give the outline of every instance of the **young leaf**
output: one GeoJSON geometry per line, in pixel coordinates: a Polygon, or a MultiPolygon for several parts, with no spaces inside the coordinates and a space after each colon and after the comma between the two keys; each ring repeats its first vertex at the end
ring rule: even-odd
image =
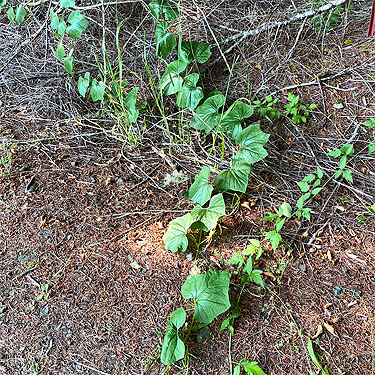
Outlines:
{"type": "Polygon", "coordinates": [[[3,6],[6,5],[7,1],[8,0],[0,0],[0,13],[1,11],[3,6]]]}
{"type": "Polygon", "coordinates": [[[80,76],[78,82],[78,90],[81,95],[81,96],[85,97],[88,86],[89,88],[90,80],[90,72],[86,72],[84,78],[80,76]]]}
{"type": "Polygon", "coordinates": [[[292,209],[289,203],[285,202],[283,203],[282,203],[279,209],[279,217],[284,216],[288,218],[291,218],[292,214],[292,209]]]}
{"type": "Polygon", "coordinates": [[[64,33],[67,28],[67,26],[65,22],[66,21],[62,21],[58,24],[57,29],[57,31],[58,35],[63,36],[64,33]]]}
{"type": "Polygon", "coordinates": [[[343,155],[345,155],[349,156],[353,154],[354,152],[354,148],[352,144],[344,144],[341,148],[340,150],[343,155]]]}
{"type": "Polygon", "coordinates": [[[267,375],[267,374],[263,372],[263,370],[259,367],[257,362],[250,362],[246,359],[243,359],[240,363],[241,367],[242,365],[247,375],[267,375]]]}
{"type": "Polygon", "coordinates": [[[59,24],[60,21],[58,16],[54,13],[52,8],[50,8],[51,27],[53,30],[57,30],[57,28],[59,24]]]}
{"type": "Polygon", "coordinates": [[[245,272],[249,275],[251,275],[251,274],[253,270],[253,261],[251,257],[250,256],[247,260],[243,270],[245,272]]]}
{"type": "Polygon", "coordinates": [[[195,109],[201,100],[204,96],[203,91],[201,87],[195,87],[199,79],[199,73],[194,73],[185,77],[183,86],[179,92],[177,98],[177,105],[181,108],[185,108],[187,107],[191,109],[195,109]]]}
{"type": "Polygon", "coordinates": [[[322,170],[318,167],[317,168],[317,173],[318,179],[322,179],[323,175],[323,174],[322,170]]]}
{"type": "Polygon", "coordinates": [[[85,17],[81,14],[79,10],[75,10],[70,14],[68,18],[68,23],[71,25],[67,27],[66,31],[69,37],[74,38],[80,38],[83,31],[85,31],[89,24],[89,23],[85,17]]]}
{"type": "Polygon", "coordinates": [[[281,232],[280,231],[282,228],[285,222],[285,219],[283,219],[281,220],[276,222],[275,227],[277,232],[281,232]]]}
{"type": "Polygon", "coordinates": [[[154,0],[149,4],[149,8],[153,16],[155,17],[156,21],[158,21],[161,13],[163,13],[165,17],[166,20],[170,21],[174,21],[178,16],[178,8],[173,4],[165,0],[154,0]]]}
{"type": "Polygon", "coordinates": [[[73,0],[60,0],[60,6],[64,8],[68,8],[71,7],[71,8],[75,7],[75,1],[73,0]]]}
{"type": "Polygon", "coordinates": [[[316,177],[315,174],[311,174],[312,173],[308,174],[308,175],[304,177],[302,181],[305,182],[312,182],[314,181],[316,177]]]}
{"type": "Polygon", "coordinates": [[[127,120],[131,123],[135,123],[138,117],[139,113],[139,112],[136,108],[137,93],[139,89],[138,87],[134,87],[127,95],[124,100],[124,104],[127,109],[127,120]]]}
{"type": "Polygon", "coordinates": [[[340,149],[335,149],[326,154],[329,156],[336,158],[340,156],[341,154],[341,153],[340,149]]]}
{"type": "Polygon", "coordinates": [[[62,38],[59,42],[59,43],[55,52],[55,54],[56,58],[60,61],[62,61],[65,55],[66,55],[64,47],[62,43],[62,38]]]}
{"type": "Polygon", "coordinates": [[[245,257],[238,253],[235,253],[226,263],[231,265],[235,265],[239,267],[237,268],[241,268],[245,263],[245,257]]]}
{"type": "Polygon", "coordinates": [[[72,74],[73,68],[73,57],[74,56],[70,55],[69,56],[65,58],[63,62],[65,70],[69,73],[72,74]]]}
{"type": "Polygon", "coordinates": [[[230,303],[228,294],[230,278],[230,273],[227,271],[223,271],[209,270],[208,272],[196,276],[194,275],[189,276],[185,283],[183,285],[181,290],[182,296],[186,299],[194,298],[195,304],[195,316],[197,320],[203,323],[211,323],[216,317],[230,308],[230,303]]]}
{"type": "Polygon", "coordinates": [[[23,22],[25,17],[27,13],[25,9],[22,4],[20,4],[17,9],[15,17],[16,22],[20,24],[23,22]]]}
{"type": "Polygon", "coordinates": [[[252,168],[250,164],[244,160],[240,159],[232,159],[230,163],[232,169],[221,171],[216,177],[214,183],[218,187],[219,191],[224,192],[230,190],[245,193],[248,185],[248,178],[252,168]]]}
{"type": "Polygon", "coordinates": [[[277,250],[276,249],[280,243],[282,239],[280,234],[275,230],[268,232],[265,238],[270,240],[273,250],[277,250]]]}
{"type": "Polygon", "coordinates": [[[339,167],[340,169],[344,169],[346,165],[347,161],[347,156],[345,155],[341,157],[339,163],[339,167]]]}
{"type": "Polygon", "coordinates": [[[170,320],[166,328],[166,332],[164,337],[161,354],[161,362],[166,365],[173,363],[183,358],[185,354],[185,346],[181,339],[179,338],[178,331],[185,323],[186,319],[186,315],[185,310],[181,307],[173,312],[171,315],[170,320]]]}
{"type": "Polygon", "coordinates": [[[200,130],[204,130],[206,134],[216,128],[220,121],[221,117],[219,110],[225,103],[225,98],[222,93],[218,93],[209,97],[200,105],[196,109],[196,113],[191,121],[190,125],[196,129],[200,130]]]}
{"type": "Polygon", "coordinates": [[[314,189],[311,191],[312,192],[310,193],[314,196],[318,194],[323,188],[322,187],[319,187],[314,189]]]}
{"type": "Polygon", "coordinates": [[[233,375],[240,375],[241,370],[241,366],[239,365],[238,365],[234,368],[233,375]]]}
{"type": "MultiPolygon", "coordinates": [[[[225,203],[222,194],[217,194],[211,198],[210,203],[208,208],[203,208],[199,206],[194,207],[191,213],[194,222],[198,222],[203,224],[204,228],[200,227],[206,231],[208,231],[212,229],[216,226],[217,222],[221,217],[225,215],[225,203]]],[[[194,228],[192,224],[192,230],[194,228]]]]}
{"type": "Polygon", "coordinates": [[[370,154],[374,152],[375,152],[375,140],[373,140],[368,146],[368,154],[370,154]]]}
{"type": "Polygon", "coordinates": [[[369,118],[371,119],[364,122],[362,123],[365,125],[369,127],[370,128],[371,128],[375,127],[375,119],[373,118],[369,118]]]}
{"type": "Polygon", "coordinates": [[[210,58],[211,54],[210,49],[210,45],[207,43],[199,43],[194,41],[190,42],[191,41],[187,41],[181,43],[181,50],[178,58],[190,64],[194,59],[200,63],[204,63],[210,58]]]}
{"type": "Polygon", "coordinates": [[[266,150],[262,147],[267,143],[270,135],[262,132],[259,124],[255,124],[248,127],[243,130],[237,135],[235,140],[237,145],[242,146],[235,156],[235,159],[241,159],[246,160],[247,163],[252,164],[261,160],[265,158],[268,154],[266,150]]]}
{"type": "Polygon", "coordinates": [[[308,191],[309,191],[310,187],[309,184],[303,181],[299,181],[301,182],[297,182],[297,184],[299,187],[302,193],[303,191],[304,193],[308,191]]]}
{"type": "Polygon", "coordinates": [[[192,185],[186,195],[186,198],[195,202],[202,206],[210,199],[213,189],[212,185],[209,184],[208,180],[210,173],[210,168],[205,166],[204,166],[200,172],[195,177],[194,183],[192,185]]]}
{"type": "Polygon", "coordinates": [[[180,60],[176,60],[169,64],[166,69],[160,81],[159,85],[162,90],[168,95],[174,94],[182,89],[183,80],[179,73],[183,72],[186,69],[187,65],[186,63],[180,60]]]}
{"type": "Polygon", "coordinates": [[[343,170],[341,169],[339,170],[335,173],[334,178],[336,179],[341,176],[341,175],[343,172],[343,170]]]}
{"type": "Polygon", "coordinates": [[[188,230],[193,222],[193,216],[189,213],[181,217],[175,219],[171,221],[167,230],[163,237],[163,241],[165,246],[167,250],[174,252],[180,251],[184,252],[187,248],[188,244],[188,240],[186,235],[188,230]]]}
{"type": "Polygon", "coordinates": [[[13,24],[15,19],[15,15],[13,7],[12,6],[8,9],[7,14],[7,16],[10,22],[13,24]]]}
{"type": "Polygon", "coordinates": [[[263,288],[264,288],[264,284],[263,280],[261,276],[262,272],[261,270],[253,270],[250,275],[249,281],[251,281],[259,285],[263,288]]]}
{"type": "Polygon", "coordinates": [[[342,176],[343,174],[343,178],[347,181],[351,183],[353,183],[352,172],[349,170],[344,170],[342,176]]]}
{"type": "Polygon", "coordinates": [[[168,31],[169,27],[169,23],[165,21],[159,23],[156,27],[155,31],[156,51],[156,57],[162,57],[165,59],[171,54],[173,50],[177,45],[176,36],[168,31]]]}
{"type": "Polygon", "coordinates": [[[105,91],[105,85],[103,82],[99,82],[95,79],[94,78],[91,82],[90,87],[90,94],[93,101],[99,101],[103,100],[105,91]]]}

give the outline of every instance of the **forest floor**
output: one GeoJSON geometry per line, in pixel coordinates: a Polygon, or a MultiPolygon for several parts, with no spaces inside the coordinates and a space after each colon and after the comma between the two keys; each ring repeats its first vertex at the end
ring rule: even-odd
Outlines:
{"type": "MultiPolygon", "coordinates": [[[[10,60],[13,51],[40,27],[47,9],[41,6],[23,26],[10,25],[5,15],[0,15],[0,34],[6,47],[0,53],[1,61],[8,63],[0,78],[0,157],[0,375],[68,374],[73,375],[162,374],[165,369],[159,359],[162,339],[171,312],[183,304],[181,288],[194,264],[195,250],[191,245],[185,253],[171,253],[165,249],[162,239],[170,221],[192,206],[181,194],[181,190],[187,190],[203,165],[215,166],[207,156],[212,143],[211,139],[199,140],[198,132],[191,131],[191,142],[170,144],[151,105],[146,108],[138,145],[134,148],[113,137],[111,119],[98,115],[102,107],[85,102],[76,91],[76,78],[70,79],[54,56],[51,45],[57,42],[48,26],[10,60]],[[173,165],[186,175],[186,182],[165,185],[165,176],[173,172],[173,165]]],[[[256,267],[262,270],[266,290],[250,283],[244,290],[240,303],[242,316],[236,319],[234,334],[230,341],[228,331],[220,332],[221,322],[229,313],[219,316],[210,326],[211,336],[199,343],[193,337],[189,345],[189,358],[168,368],[167,374],[230,374],[230,367],[245,358],[256,362],[268,375],[320,373],[307,350],[308,337],[313,337],[315,351],[330,374],[374,374],[375,268],[375,214],[366,208],[375,204],[375,158],[365,149],[375,134],[362,123],[374,116],[375,40],[366,36],[371,2],[353,3],[353,8],[340,13],[338,22],[332,29],[320,28],[310,19],[302,23],[294,23],[247,38],[226,55],[229,62],[237,56],[230,80],[219,50],[213,46],[211,60],[220,59],[201,72],[212,89],[228,90],[230,97],[260,99],[272,93],[281,109],[289,91],[300,96],[305,104],[318,104],[305,124],[292,124],[285,115],[272,123],[260,118],[262,130],[272,135],[266,147],[270,156],[253,166],[247,191],[236,205],[227,200],[231,213],[225,216],[210,241],[206,238],[198,257],[217,269],[231,269],[226,260],[246,247],[250,238],[260,239],[265,251],[256,267]],[[346,166],[353,174],[353,183],[333,178],[309,205],[312,209],[311,222],[292,218],[282,230],[283,245],[275,252],[263,237],[273,226],[262,220],[269,211],[275,213],[284,200],[294,206],[301,193],[296,183],[320,166],[326,181],[336,173],[338,161],[325,153],[346,143],[353,143],[356,153],[346,166]]],[[[239,30],[253,29],[277,16],[286,18],[297,12],[292,3],[235,1],[212,4],[202,0],[186,4],[186,35],[199,35],[199,40],[213,43],[239,30]]],[[[152,103],[147,75],[139,58],[145,49],[152,56],[153,21],[143,3],[124,4],[122,11],[127,22],[123,36],[129,44],[124,52],[143,100],[152,103]],[[146,47],[138,43],[148,40],[146,47]]],[[[238,293],[239,280],[233,277],[229,294],[234,298],[238,293]]],[[[172,125],[178,116],[171,104],[167,118],[172,125]]],[[[155,61],[151,65],[155,78],[161,62],[155,61]]],[[[100,14],[100,10],[92,9],[91,20],[100,14]]],[[[95,41],[95,29],[86,40],[95,41]]],[[[86,69],[85,62],[80,62],[79,70],[86,69]]]]}

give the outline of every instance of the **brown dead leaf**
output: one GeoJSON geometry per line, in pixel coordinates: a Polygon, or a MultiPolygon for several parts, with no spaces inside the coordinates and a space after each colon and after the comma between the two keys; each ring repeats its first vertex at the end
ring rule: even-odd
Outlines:
{"type": "Polygon", "coordinates": [[[114,178],[115,177],[108,177],[105,182],[106,187],[107,186],[111,184],[115,181],[114,178]]]}
{"type": "Polygon", "coordinates": [[[268,276],[270,278],[274,281],[275,281],[277,280],[275,276],[270,272],[268,271],[264,271],[263,274],[264,275],[268,276]]]}
{"type": "Polygon", "coordinates": [[[246,202],[241,203],[241,207],[242,207],[246,208],[250,210],[250,207],[249,202],[245,201],[246,202]]]}
{"type": "Polygon", "coordinates": [[[342,212],[344,212],[346,208],[343,206],[334,206],[334,208],[342,212]]]}
{"type": "Polygon", "coordinates": [[[337,337],[338,337],[335,332],[335,330],[333,326],[325,322],[323,322],[323,324],[326,330],[332,334],[333,335],[337,337]]]}
{"type": "Polygon", "coordinates": [[[315,334],[312,338],[313,341],[315,339],[323,333],[323,329],[322,325],[318,325],[317,330],[315,334]]]}
{"type": "Polygon", "coordinates": [[[340,317],[336,317],[331,320],[333,324],[334,324],[340,321],[342,319],[340,317]]]}
{"type": "Polygon", "coordinates": [[[327,252],[327,257],[331,262],[332,260],[332,255],[329,249],[327,252]]]}
{"type": "Polygon", "coordinates": [[[332,307],[332,303],[326,303],[323,307],[324,310],[328,309],[331,305],[332,307]]]}

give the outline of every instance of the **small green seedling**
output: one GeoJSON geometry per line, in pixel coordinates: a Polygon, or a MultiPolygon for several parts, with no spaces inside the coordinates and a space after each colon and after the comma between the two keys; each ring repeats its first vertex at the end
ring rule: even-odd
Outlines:
{"type": "Polygon", "coordinates": [[[290,219],[292,215],[292,209],[288,202],[284,202],[279,208],[278,215],[274,214],[275,213],[268,212],[266,216],[261,221],[267,221],[274,222],[275,226],[275,230],[273,230],[267,233],[265,239],[269,240],[273,249],[276,250],[282,240],[280,233],[279,233],[283,227],[287,219],[290,219]]]}
{"type": "MultiPolygon", "coordinates": [[[[373,130],[373,137],[375,137],[375,119],[373,118],[369,118],[371,119],[364,122],[363,121],[363,125],[367,126],[368,128],[373,130]]],[[[375,140],[372,140],[368,146],[368,154],[373,154],[371,153],[375,152],[375,140]]]]}
{"type": "Polygon", "coordinates": [[[309,208],[303,207],[305,203],[310,200],[318,194],[319,194],[322,189],[321,185],[322,185],[323,172],[318,166],[316,169],[316,174],[311,173],[304,177],[301,181],[297,182],[297,184],[303,194],[301,196],[298,200],[296,204],[298,209],[296,212],[297,217],[302,218],[300,217],[306,218],[309,222],[311,218],[311,209],[309,208]]]}
{"type": "Polygon", "coordinates": [[[240,375],[241,373],[241,367],[242,367],[246,374],[249,375],[267,375],[259,366],[257,362],[249,362],[245,357],[234,369],[233,375],[240,375]]]}
{"type": "Polygon", "coordinates": [[[275,119],[277,119],[281,117],[281,111],[276,107],[275,107],[279,99],[277,98],[274,99],[270,96],[266,96],[264,100],[263,101],[257,100],[252,103],[258,108],[258,113],[269,121],[271,122],[275,119]]]}
{"type": "Polygon", "coordinates": [[[287,100],[288,102],[284,107],[286,110],[285,114],[288,115],[286,116],[291,115],[292,119],[291,118],[292,123],[297,124],[305,123],[307,122],[307,118],[309,115],[309,109],[314,110],[317,106],[314,104],[310,104],[309,107],[303,104],[299,96],[294,96],[293,94],[289,93],[288,94],[287,100]]]}
{"type": "Polygon", "coordinates": [[[352,173],[350,169],[345,169],[347,164],[347,158],[352,155],[354,154],[354,148],[352,144],[345,144],[339,149],[337,148],[331,151],[326,155],[328,155],[335,158],[339,158],[340,156],[339,165],[339,170],[335,173],[334,178],[337,179],[342,175],[343,178],[347,181],[351,183],[353,183],[352,173]]]}

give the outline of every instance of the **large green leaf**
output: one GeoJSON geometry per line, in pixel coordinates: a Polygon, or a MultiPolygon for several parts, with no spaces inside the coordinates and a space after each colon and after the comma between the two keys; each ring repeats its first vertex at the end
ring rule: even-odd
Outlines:
{"type": "Polygon", "coordinates": [[[195,300],[195,318],[202,323],[211,323],[216,317],[230,308],[230,303],[228,294],[230,278],[230,274],[229,271],[225,271],[209,270],[208,272],[196,276],[194,275],[189,276],[185,283],[183,285],[181,291],[182,295],[186,300],[191,298],[195,300]]]}
{"type": "Polygon", "coordinates": [[[20,4],[17,9],[15,17],[16,22],[20,24],[23,22],[25,17],[27,13],[23,5],[21,4],[20,4]]]}
{"type": "Polygon", "coordinates": [[[200,173],[195,176],[194,182],[187,193],[186,198],[195,202],[202,206],[210,199],[213,188],[209,183],[208,180],[210,173],[210,168],[205,166],[204,166],[200,172],[200,173]]]}
{"type": "Polygon", "coordinates": [[[125,107],[126,105],[127,111],[127,118],[130,123],[135,123],[138,117],[139,113],[139,112],[136,108],[137,93],[139,89],[138,87],[134,87],[128,94],[125,99],[124,102],[125,107]]]}
{"type": "Polygon", "coordinates": [[[266,373],[259,367],[257,362],[249,362],[246,358],[242,360],[239,365],[241,366],[242,365],[247,375],[266,375],[266,373]]]}
{"type": "Polygon", "coordinates": [[[80,38],[83,31],[88,27],[89,23],[85,17],[81,14],[79,10],[75,10],[70,14],[68,18],[68,23],[71,25],[67,27],[66,31],[69,37],[74,38],[80,38]]]}
{"type": "Polygon", "coordinates": [[[167,66],[166,70],[161,79],[159,84],[161,89],[167,94],[165,95],[170,95],[176,93],[182,89],[183,79],[179,74],[184,71],[187,67],[187,63],[180,60],[177,60],[172,62],[167,66]]]}
{"type": "Polygon", "coordinates": [[[192,109],[196,108],[200,101],[204,96],[203,91],[201,87],[195,87],[199,79],[199,73],[194,73],[185,77],[183,86],[179,92],[177,98],[177,105],[182,108],[186,108],[187,107],[192,109]]]}
{"type": "Polygon", "coordinates": [[[251,164],[259,161],[265,158],[268,154],[266,150],[263,147],[267,142],[269,138],[269,134],[266,134],[261,131],[259,124],[255,124],[250,126],[239,132],[235,139],[236,143],[242,147],[235,156],[235,159],[242,159],[251,164]]]}
{"type": "Polygon", "coordinates": [[[105,91],[105,84],[102,82],[101,81],[99,82],[95,79],[94,78],[91,82],[90,87],[90,94],[93,101],[99,101],[103,99],[105,91]]]}
{"type": "Polygon", "coordinates": [[[178,8],[173,4],[165,0],[154,0],[149,4],[149,8],[153,16],[155,17],[156,21],[158,21],[161,13],[163,13],[165,17],[165,19],[169,21],[173,21],[177,18],[178,14],[178,8]]]}
{"type": "Polygon", "coordinates": [[[246,161],[242,159],[231,159],[231,168],[228,170],[223,170],[216,176],[215,180],[215,184],[220,191],[224,192],[228,190],[237,191],[243,193],[246,191],[248,184],[248,177],[252,169],[251,165],[246,161]]]}
{"type": "Polygon", "coordinates": [[[173,312],[171,315],[170,320],[166,328],[166,332],[164,337],[161,354],[161,362],[166,365],[173,363],[183,358],[185,354],[185,346],[181,339],[179,338],[178,333],[178,329],[182,327],[185,323],[186,319],[186,315],[185,310],[181,307],[173,312]]]}
{"type": "Polygon", "coordinates": [[[204,63],[210,58],[211,54],[210,49],[210,45],[207,43],[199,43],[194,41],[190,42],[191,41],[186,41],[181,43],[181,50],[178,58],[189,63],[194,60],[194,59],[200,63],[204,63]]]}
{"type": "Polygon", "coordinates": [[[193,222],[193,216],[189,213],[181,217],[175,219],[170,222],[167,232],[164,234],[163,239],[164,244],[167,250],[169,250],[173,252],[182,251],[184,252],[187,248],[188,244],[188,240],[186,235],[188,230],[193,222]]]}
{"type": "Polygon", "coordinates": [[[190,125],[195,128],[199,130],[204,130],[206,134],[207,134],[218,126],[221,118],[221,113],[219,113],[219,109],[225,104],[225,97],[222,93],[218,93],[214,95],[207,98],[202,104],[197,107],[193,118],[191,121],[190,125]]]}
{"type": "Polygon", "coordinates": [[[156,27],[155,31],[156,51],[156,57],[162,57],[165,59],[170,55],[177,44],[176,37],[173,33],[168,32],[169,27],[169,23],[165,21],[159,23],[156,27]]]}
{"type": "Polygon", "coordinates": [[[203,208],[200,206],[195,206],[191,212],[194,222],[191,227],[193,231],[194,230],[199,228],[208,231],[212,229],[216,226],[217,222],[221,217],[225,215],[225,203],[222,194],[217,194],[211,198],[210,203],[208,208],[203,208]]]}
{"type": "Polygon", "coordinates": [[[253,107],[249,105],[242,102],[237,101],[223,114],[218,130],[223,131],[227,131],[234,140],[238,133],[238,129],[242,130],[241,125],[241,121],[245,118],[250,117],[253,113],[253,107]]]}

